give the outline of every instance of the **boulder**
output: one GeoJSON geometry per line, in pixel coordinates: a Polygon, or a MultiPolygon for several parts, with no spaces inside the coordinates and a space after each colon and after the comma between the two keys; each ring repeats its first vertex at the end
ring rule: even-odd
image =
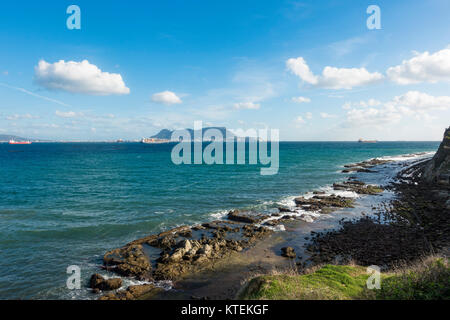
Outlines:
{"type": "Polygon", "coordinates": [[[107,291],[119,289],[122,285],[122,279],[118,278],[106,279],[102,276],[98,274],[94,274],[91,276],[90,283],[90,287],[94,289],[102,290],[103,291],[107,291]]]}
{"type": "Polygon", "coordinates": [[[294,249],[291,247],[284,247],[282,248],[281,249],[282,253],[280,254],[284,257],[290,258],[292,259],[296,258],[296,254],[294,249]]]}

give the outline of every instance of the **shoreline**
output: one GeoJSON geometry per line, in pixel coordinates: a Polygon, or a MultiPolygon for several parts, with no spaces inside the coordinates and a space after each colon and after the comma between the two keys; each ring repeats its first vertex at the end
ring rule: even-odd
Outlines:
{"type": "MultiPolygon", "coordinates": [[[[187,226],[175,228],[158,234],[154,234],[131,242],[122,247],[110,251],[104,255],[104,270],[121,276],[135,278],[145,284],[124,288],[122,284],[110,287],[115,291],[105,291],[101,299],[169,299],[175,297],[187,299],[208,298],[222,299],[234,297],[244,277],[234,277],[233,273],[237,272],[248,277],[253,273],[252,268],[256,267],[266,271],[276,268],[304,267],[305,262],[296,263],[280,255],[280,243],[289,243],[289,234],[299,237],[297,225],[316,224],[310,229],[316,229],[321,226],[306,219],[291,207],[279,207],[279,213],[269,215],[235,211],[229,212],[227,220],[218,220],[191,227],[187,226]],[[206,281],[208,277],[217,281],[229,281],[233,290],[227,294],[215,292],[214,287],[206,281]],[[162,290],[158,281],[165,281],[166,288],[162,290]],[[250,255],[258,258],[246,260],[241,257],[250,255]],[[172,281],[172,286],[167,287],[167,280],[172,281]],[[206,289],[202,290],[194,288],[202,285],[206,289]],[[238,262],[232,267],[231,261],[238,262]],[[228,261],[228,265],[223,265],[223,261],[228,261]],[[200,296],[192,294],[199,292],[200,296]],[[184,294],[179,293],[184,290],[184,294]]],[[[319,216],[324,215],[345,218],[350,212],[336,214],[338,211],[352,210],[356,198],[328,195],[322,190],[317,190],[297,199],[296,208],[300,207],[303,211],[315,213],[319,216]]],[[[332,187],[335,192],[349,192],[361,195],[379,194],[382,190],[371,187],[351,176],[345,183],[335,183],[332,187]]],[[[348,165],[343,168],[353,168],[352,173],[370,174],[373,168],[398,161],[377,158],[348,165]]],[[[411,158],[411,154],[397,156],[398,160],[406,160],[411,158]]],[[[413,154],[414,157],[431,156],[431,153],[413,154]]],[[[299,253],[301,258],[306,258],[304,253],[299,253]]],[[[96,287],[93,292],[101,293],[96,287]]],[[[339,224],[334,220],[334,228],[339,224]]],[[[103,280],[108,282],[111,277],[103,280]]],[[[305,233],[303,238],[309,238],[305,233]]]]}

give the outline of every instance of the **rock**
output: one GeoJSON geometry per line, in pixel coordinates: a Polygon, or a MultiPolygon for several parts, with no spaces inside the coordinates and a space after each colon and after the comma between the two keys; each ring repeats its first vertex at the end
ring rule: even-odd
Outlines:
{"type": "MultiPolygon", "coordinates": [[[[279,212],[294,212],[289,208],[284,207],[280,207],[278,208],[279,212]]],[[[273,217],[273,214],[272,215],[273,217]]]]}
{"type": "Polygon", "coordinates": [[[334,183],[333,185],[333,189],[336,190],[344,190],[351,191],[355,192],[359,194],[375,194],[379,193],[383,191],[383,188],[373,185],[367,185],[363,182],[355,180],[349,180],[342,183],[334,183]]]}
{"type": "Polygon", "coordinates": [[[204,256],[209,257],[211,255],[212,251],[212,247],[208,244],[207,244],[199,250],[198,251],[197,253],[202,255],[206,255],[204,256]]]}
{"type": "Polygon", "coordinates": [[[121,248],[112,250],[108,252],[104,255],[104,263],[107,269],[111,269],[122,275],[127,276],[134,276],[140,279],[151,279],[151,265],[149,260],[146,254],[144,253],[142,245],[138,244],[131,244],[121,248]]]}
{"type": "Polygon", "coordinates": [[[143,285],[134,285],[130,286],[125,290],[120,291],[115,293],[110,293],[103,296],[98,299],[100,300],[126,300],[145,299],[149,299],[164,289],[156,287],[152,284],[145,284],[143,285]]]}
{"type": "Polygon", "coordinates": [[[190,240],[183,240],[178,244],[178,248],[185,250],[186,252],[192,249],[192,245],[190,240]]]}
{"type": "Polygon", "coordinates": [[[296,205],[306,211],[320,211],[323,213],[330,213],[332,208],[338,208],[353,207],[354,200],[351,198],[342,197],[333,195],[327,196],[317,195],[310,198],[299,197],[294,199],[296,205]]]}
{"type": "Polygon", "coordinates": [[[255,224],[268,217],[266,215],[262,215],[254,214],[246,212],[246,213],[241,212],[238,210],[233,210],[228,213],[227,218],[230,220],[234,221],[247,223],[251,224],[255,224]]]}
{"type": "Polygon", "coordinates": [[[296,254],[294,249],[291,247],[284,247],[282,248],[281,249],[282,253],[281,255],[288,258],[292,258],[292,259],[296,258],[296,254]]]}
{"type": "Polygon", "coordinates": [[[94,289],[105,291],[115,290],[121,287],[122,285],[122,279],[118,278],[107,279],[107,280],[102,276],[98,274],[94,274],[91,276],[90,283],[90,287],[94,289]]]}
{"type": "Polygon", "coordinates": [[[444,133],[443,141],[441,143],[436,153],[430,161],[428,162],[423,171],[423,179],[428,183],[435,183],[446,186],[450,185],[450,126],[444,133]]]}
{"type": "Polygon", "coordinates": [[[105,280],[105,278],[99,274],[93,274],[90,279],[90,288],[97,289],[99,288],[100,284],[104,282],[105,280]]]}

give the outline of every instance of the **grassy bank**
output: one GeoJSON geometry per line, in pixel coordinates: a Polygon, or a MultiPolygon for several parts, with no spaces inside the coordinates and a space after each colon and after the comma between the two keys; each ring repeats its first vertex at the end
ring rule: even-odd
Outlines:
{"type": "Polygon", "coordinates": [[[450,270],[448,259],[442,258],[430,257],[412,266],[381,274],[381,289],[368,290],[366,283],[370,275],[366,271],[366,267],[347,265],[326,265],[314,270],[310,270],[309,273],[297,275],[284,274],[259,276],[252,279],[245,285],[238,297],[240,299],[273,300],[281,300],[285,299],[294,300],[337,300],[370,299],[390,300],[405,299],[412,300],[417,299],[421,300],[432,299],[450,299],[450,270]]]}

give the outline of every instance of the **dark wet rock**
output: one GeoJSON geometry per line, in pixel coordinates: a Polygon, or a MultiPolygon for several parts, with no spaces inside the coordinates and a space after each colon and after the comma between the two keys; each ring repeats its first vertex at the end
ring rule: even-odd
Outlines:
{"type": "Polygon", "coordinates": [[[152,284],[145,284],[143,285],[134,285],[130,286],[125,290],[119,291],[115,293],[110,293],[103,296],[98,299],[100,300],[126,300],[145,299],[149,299],[163,290],[164,289],[156,287],[152,284]]]}
{"type": "Polygon", "coordinates": [[[342,173],[360,172],[368,173],[372,173],[376,171],[374,171],[366,168],[357,167],[353,167],[355,168],[349,168],[342,170],[342,173]]]}
{"type": "Polygon", "coordinates": [[[423,172],[423,179],[428,183],[437,183],[435,184],[450,186],[450,126],[444,133],[443,141],[441,143],[436,153],[430,161],[425,165],[423,172]]]}
{"type": "Polygon", "coordinates": [[[397,193],[396,199],[375,209],[374,216],[370,217],[365,217],[356,221],[341,221],[343,227],[339,230],[326,232],[320,234],[312,233],[312,241],[306,246],[311,255],[309,261],[314,264],[329,263],[345,263],[351,260],[360,265],[377,265],[381,267],[389,268],[416,260],[425,255],[441,253],[449,247],[450,239],[450,216],[447,205],[450,188],[445,185],[425,181],[422,177],[423,169],[427,166],[427,162],[422,162],[407,167],[398,175],[399,181],[387,187],[397,193]]]}
{"type": "Polygon", "coordinates": [[[336,190],[352,191],[357,193],[360,194],[377,194],[383,191],[383,190],[384,189],[379,186],[371,185],[367,185],[363,182],[356,180],[347,180],[347,181],[340,183],[334,183],[333,185],[333,189],[336,190]]]}
{"type": "Polygon", "coordinates": [[[271,216],[274,217],[278,217],[282,215],[278,212],[276,213],[272,213],[271,216]]]}
{"type": "MultiPolygon", "coordinates": [[[[280,207],[278,208],[279,212],[296,212],[294,211],[289,208],[284,207],[280,207]]],[[[274,214],[271,215],[274,216],[274,214]]]]}
{"type": "Polygon", "coordinates": [[[206,229],[211,229],[216,230],[216,231],[225,233],[228,232],[238,232],[239,230],[240,223],[233,221],[216,220],[211,222],[203,223],[202,226],[206,229]]]}
{"type": "Polygon", "coordinates": [[[281,249],[282,253],[280,254],[284,257],[290,258],[292,259],[296,258],[296,254],[294,249],[291,247],[284,247],[282,248],[281,249]]]}
{"type": "Polygon", "coordinates": [[[318,211],[324,213],[328,213],[332,211],[337,208],[349,208],[353,207],[354,200],[350,198],[332,195],[329,196],[317,195],[311,198],[299,197],[294,199],[296,205],[304,210],[309,211],[318,211]]]}
{"type": "Polygon", "coordinates": [[[122,285],[122,279],[118,278],[106,279],[102,276],[99,274],[94,274],[91,276],[90,283],[90,288],[97,289],[97,290],[106,291],[115,290],[121,287],[122,285]]]}
{"type": "Polygon", "coordinates": [[[376,159],[373,159],[357,163],[344,165],[346,169],[342,170],[343,173],[360,172],[376,172],[372,170],[369,169],[392,161],[388,160],[385,160],[374,158],[376,159]]]}
{"type": "Polygon", "coordinates": [[[268,217],[267,215],[256,214],[251,212],[242,212],[238,210],[233,210],[228,213],[227,217],[229,220],[253,224],[258,223],[268,217]]]}
{"type": "Polygon", "coordinates": [[[282,222],[280,219],[273,219],[275,220],[270,220],[265,222],[264,225],[267,226],[273,227],[276,226],[282,222]]]}
{"type": "Polygon", "coordinates": [[[116,249],[110,251],[105,254],[103,259],[104,263],[108,270],[112,270],[122,275],[127,276],[134,276],[140,279],[151,279],[151,265],[149,260],[146,254],[144,253],[142,245],[138,245],[128,245],[124,247],[116,249]]]}

